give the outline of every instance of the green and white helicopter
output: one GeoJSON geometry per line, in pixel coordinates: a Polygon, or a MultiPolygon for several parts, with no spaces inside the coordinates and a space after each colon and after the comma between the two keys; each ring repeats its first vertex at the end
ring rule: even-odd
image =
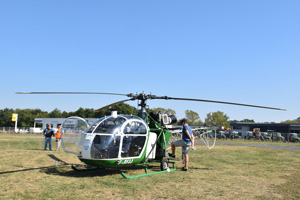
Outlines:
{"type": "MultiPolygon", "coordinates": [[[[169,116],[165,114],[155,113],[148,113],[146,109],[147,106],[146,101],[156,99],[194,101],[227,104],[260,108],[278,110],[286,110],[284,109],[237,103],[199,99],[179,98],[165,96],[147,95],[143,93],[137,94],[100,93],[94,92],[17,92],[17,94],[89,94],[112,95],[126,96],[128,99],[113,103],[99,109],[97,111],[108,108],[114,105],[128,101],[133,101],[138,100],[139,111],[137,116],[131,115],[120,115],[114,110],[110,116],[103,117],[95,121],[90,125],[83,119],[79,117],[71,117],[67,119],[63,125],[63,129],[68,129],[69,124],[69,120],[77,120],[77,126],[80,122],[82,127],[87,127],[81,132],[79,142],[77,142],[77,152],[73,152],[66,149],[63,142],[64,151],[71,153],[76,154],[79,159],[86,164],[93,167],[85,170],[96,169],[127,168],[144,167],[145,173],[141,175],[129,176],[122,172],[123,177],[130,179],[154,174],[168,172],[176,170],[175,161],[170,159],[167,146],[171,137],[172,133],[166,126],[178,122],[174,115],[169,116]],[[148,166],[155,163],[160,163],[161,171],[148,173],[148,166]],[[169,164],[172,164],[172,169],[169,168],[169,164]]],[[[210,139],[208,134],[204,132],[201,137],[206,146],[210,149],[215,145],[216,137],[215,132],[213,141],[210,139]]],[[[73,170],[81,170],[72,165],[73,170]]]]}

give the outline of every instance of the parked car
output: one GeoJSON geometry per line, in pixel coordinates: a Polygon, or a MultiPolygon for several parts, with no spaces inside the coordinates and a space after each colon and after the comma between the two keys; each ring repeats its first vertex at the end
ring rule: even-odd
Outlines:
{"type": "Polygon", "coordinates": [[[285,141],[285,138],[280,134],[282,133],[278,132],[268,131],[268,135],[270,136],[273,141],[283,141],[281,142],[285,141]]]}
{"type": "Polygon", "coordinates": [[[217,138],[220,139],[227,139],[226,134],[225,136],[225,131],[219,131],[217,138]]]}
{"type": "Polygon", "coordinates": [[[246,134],[245,139],[251,140],[249,139],[254,139],[254,136],[252,131],[247,131],[246,134]]]}
{"type": "Polygon", "coordinates": [[[300,139],[296,133],[290,133],[289,136],[289,141],[292,142],[300,142],[300,139]]]}
{"type": "Polygon", "coordinates": [[[237,131],[232,131],[230,135],[230,138],[233,139],[241,139],[241,137],[237,131]]]}
{"type": "Polygon", "coordinates": [[[272,140],[270,135],[266,132],[261,132],[261,136],[262,140],[267,141],[271,141],[272,140]]]}

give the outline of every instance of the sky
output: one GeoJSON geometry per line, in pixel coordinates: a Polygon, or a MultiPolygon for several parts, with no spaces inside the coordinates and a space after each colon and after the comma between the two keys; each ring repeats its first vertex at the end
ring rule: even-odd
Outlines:
{"type": "MultiPolygon", "coordinates": [[[[282,108],[288,111],[279,111],[220,104],[169,100],[148,100],[149,107],[161,107],[175,110],[178,118],[184,118],[186,110],[192,110],[198,113],[202,122],[209,112],[221,111],[233,120],[253,119],[257,122],[278,122],[300,118],[299,94],[300,56],[300,1],[296,0],[243,0],[198,0],[180,1],[176,0],[152,1],[122,0],[109,1],[91,0],[87,1],[71,0],[25,0],[1,0],[0,5],[0,93],[0,109],[9,108],[32,109],[39,108],[49,112],[57,108],[62,111],[76,111],[79,107],[96,109],[127,98],[122,96],[98,95],[19,95],[15,92],[97,92],[126,94],[143,92],[163,96],[215,100],[282,108]]],[[[135,107],[138,102],[128,102],[135,107]]]]}

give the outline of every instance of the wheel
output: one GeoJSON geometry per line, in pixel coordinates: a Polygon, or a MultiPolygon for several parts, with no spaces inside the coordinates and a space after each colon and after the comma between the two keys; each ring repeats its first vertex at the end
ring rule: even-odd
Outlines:
{"type": "Polygon", "coordinates": [[[167,160],[164,160],[164,158],[161,162],[161,171],[164,171],[168,169],[168,164],[167,160]]]}

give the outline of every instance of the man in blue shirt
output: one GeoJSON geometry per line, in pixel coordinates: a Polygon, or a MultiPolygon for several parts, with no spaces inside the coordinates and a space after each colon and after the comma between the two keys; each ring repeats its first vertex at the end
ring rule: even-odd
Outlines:
{"type": "Polygon", "coordinates": [[[188,125],[186,119],[180,120],[183,127],[182,134],[182,140],[173,141],[171,144],[172,154],[170,154],[168,155],[175,158],[175,147],[181,146],[182,148],[182,153],[184,157],[185,161],[185,166],[183,167],[183,171],[187,171],[188,167],[189,158],[188,154],[190,145],[191,147],[192,139],[192,130],[188,125]]]}
{"type": "Polygon", "coordinates": [[[46,129],[43,131],[43,135],[45,136],[45,141],[44,150],[48,149],[47,148],[47,143],[49,143],[49,150],[52,151],[52,146],[51,144],[52,136],[56,135],[55,134],[53,129],[52,129],[50,124],[48,124],[46,129]]]}

